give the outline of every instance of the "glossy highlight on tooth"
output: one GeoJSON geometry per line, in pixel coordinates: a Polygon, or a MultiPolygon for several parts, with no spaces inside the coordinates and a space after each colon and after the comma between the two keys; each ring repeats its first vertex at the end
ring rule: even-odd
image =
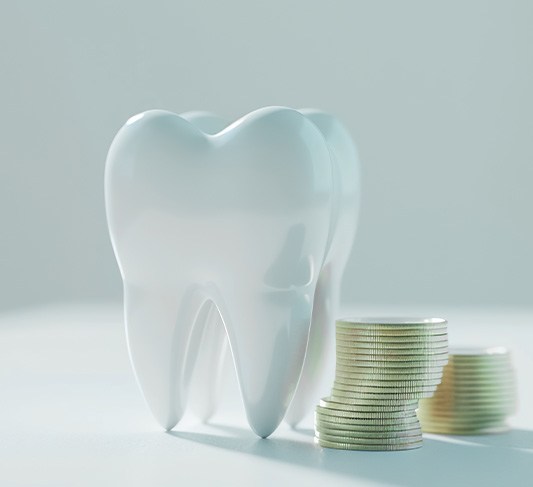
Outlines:
{"type": "MultiPolygon", "coordinates": [[[[200,351],[210,340],[217,362],[222,358],[225,336],[229,343],[249,424],[261,438],[270,435],[282,421],[304,367],[317,286],[334,238],[331,230],[339,216],[335,165],[322,131],[305,115],[289,108],[273,107],[256,110],[221,131],[197,126],[195,122],[166,111],[151,111],[130,119],[115,137],[108,155],[105,178],[106,210],[112,243],[124,283],[124,302],[128,347],[138,383],[152,412],[163,428],[170,429],[181,419],[187,404],[192,373],[200,351]]],[[[212,414],[209,406],[201,414],[212,414]]]]}
{"type": "MultiPolygon", "coordinates": [[[[317,109],[300,109],[301,113],[314,123],[321,132],[328,146],[331,158],[333,174],[333,191],[332,212],[325,260],[319,274],[313,302],[312,321],[307,351],[300,380],[293,399],[284,419],[294,427],[309,413],[320,398],[327,394],[334,375],[334,323],[338,315],[341,281],[345,266],[352,248],[356,230],[360,196],[360,169],[356,147],[347,129],[334,117],[317,109]]],[[[202,420],[207,421],[215,411],[221,386],[221,365],[228,350],[226,336],[222,326],[217,321],[217,316],[213,316],[213,320],[206,325],[209,331],[205,336],[197,361],[195,381],[192,385],[193,409],[202,420]]],[[[230,124],[224,119],[208,112],[189,112],[179,115],[206,133],[215,134],[230,124]]]]}

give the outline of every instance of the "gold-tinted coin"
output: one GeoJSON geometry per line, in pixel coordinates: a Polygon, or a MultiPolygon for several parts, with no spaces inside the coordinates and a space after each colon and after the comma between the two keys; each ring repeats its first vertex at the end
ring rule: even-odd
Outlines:
{"type": "Polygon", "coordinates": [[[479,387],[497,385],[507,385],[511,387],[515,386],[514,376],[511,374],[501,375],[503,374],[487,374],[486,376],[470,377],[464,377],[459,374],[452,375],[445,370],[443,374],[445,381],[458,386],[467,388],[475,386],[479,387]]]}
{"type": "Polygon", "coordinates": [[[423,431],[427,433],[458,435],[472,435],[495,434],[505,432],[509,430],[509,426],[505,424],[487,426],[485,427],[466,427],[445,424],[443,423],[428,423],[423,426],[423,431]]]}
{"type": "Polygon", "coordinates": [[[463,387],[454,388],[452,384],[446,383],[443,386],[439,385],[438,391],[439,397],[457,397],[462,398],[466,397],[487,396],[499,397],[514,396],[515,391],[514,387],[503,386],[501,387],[473,387],[470,389],[463,387]]]}
{"type": "Polygon", "coordinates": [[[436,414],[427,415],[419,411],[419,419],[423,422],[445,422],[451,424],[476,425],[481,425],[500,423],[506,419],[506,415],[502,413],[494,414],[493,413],[486,415],[482,413],[459,415],[450,414],[450,413],[440,415],[436,414]]]}

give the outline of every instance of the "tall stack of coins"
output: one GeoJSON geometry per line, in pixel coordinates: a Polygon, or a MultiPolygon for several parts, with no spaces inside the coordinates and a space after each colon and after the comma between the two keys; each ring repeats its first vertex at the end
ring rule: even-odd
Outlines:
{"type": "Polygon", "coordinates": [[[336,371],[334,385],[330,396],[321,400],[315,411],[315,442],[324,447],[351,450],[405,450],[422,446],[422,433],[416,413],[419,399],[433,394],[441,380],[443,367],[447,362],[448,350],[447,321],[440,319],[405,319],[373,318],[369,319],[345,319],[336,321],[336,371]]]}
{"type": "Polygon", "coordinates": [[[516,405],[515,379],[509,351],[503,347],[481,349],[454,349],[450,351],[449,362],[444,369],[442,382],[432,398],[420,401],[419,417],[424,431],[433,433],[470,435],[502,432],[508,429],[506,422],[508,416],[515,411],[516,405]]]}

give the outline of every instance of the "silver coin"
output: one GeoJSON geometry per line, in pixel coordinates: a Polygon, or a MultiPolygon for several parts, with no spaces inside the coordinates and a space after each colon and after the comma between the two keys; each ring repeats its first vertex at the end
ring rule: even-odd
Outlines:
{"type": "Polygon", "coordinates": [[[327,424],[323,423],[317,423],[315,426],[315,432],[324,435],[338,436],[351,438],[372,439],[380,439],[403,438],[416,436],[419,437],[423,434],[420,426],[410,430],[389,430],[391,429],[371,431],[350,429],[329,428],[327,424]]]}
{"type": "Polygon", "coordinates": [[[415,410],[418,406],[418,401],[416,400],[405,401],[379,402],[378,403],[370,401],[363,402],[359,402],[355,404],[335,401],[329,396],[320,400],[320,406],[328,409],[352,412],[368,412],[391,411],[405,411],[409,409],[415,410]]]}
{"type": "Polygon", "coordinates": [[[357,411],[357,412],[326,408],[319,405],[316,408],[315,414],[323,415],[341,420],[351,419],[355,421],[377,420],[386,421],[390,421],[392,420],[397,421],[401,419],[412,421],[417,421],[417,416],[414,410],[380,411],[364,412],[366,411],[357,411]]]}
{"type": "Polygon", "coordinates": [[[377,340],[371,340],[371,341],[352,339],[352,338],[347,339],[341,336],[337,336],[336,346],[350,349],[375,350],[415,350],[419,351],[432,350],[439,350],[448,351],[448,340],[444,340],[427,342],[407,342],[403,341],[399,342],[392,342],[388,341],[384,342],[377,340]]]}
{"type": "Polygon", "coordinates": [[[406,435],[402,437],[367,438],[362,438],[355,435],[338,435],[316,431],[315,433],[315,437],[328,441],[341,442],[356,442],[359,444],[372,444],[377,445],[410,443],[414,438],[418,439],[421,438],[421,434],[413,435],[406,435]]]}
{"type": "Polygon", "coordinates": [[[372,451],[399,451],[420,448],[423,443],[421,439],[412,442],[408,442],[401,444],[379,445],[374,445],[358,444],[354,442],[339,442],[329,441],[315,437],[315,443],[324,448],[347,450],[372,451]]]}
{"type": "Polygon", "coordinates": [[[403,422],[395,422],[368,424],[360,424],[360,422],[351,422],[347,420],[345,421],[346,418],[337,418],[325,415],[317,415],[315,418],[315,426],[326,429],[322,429],[323,432],[327,429],[357,432],[377,433],[390,432],[409,431],[420,430],[420,422],[418,421],[409,423],[403,422]]]}
{"type": "Polygon", "coordinates": [[[423,328],[425,329],[435,327],[447,327],[447,321],[439,318],[415,318],[407,317],[409,318],[371,317],[366,318],[356,317],[336,319],[336,327],[361,328],[373,328],[387,327],[400,329],[423,328]]]}
{"type": "Polygon", "coordinates": [[[387,369],[391,372],[397,369],[406,368],[411,369],[412,372],[438,372],[446,363],[446,361],[410,361],[399,361],[351,360],[337,357],[336,362],[337,368],[344,368],[349,370],[355,368],[387,369]]]}
{"type": "Polygon", "coordinates": [[[387,418],[368,419],[352,418],[324,413],[317,411],[315,414],[315,422],[321,422],[330,423],[331,428],[335,425],[340,428],[345,428],[372,431],[390,429],[411,429],[419,427],[419,421],[416,417],[400,418],[387,418]]]}
{"type": "Polygon", "coordinates": [[[347,372],[337,368],[336,373],[336,379],[342,378],[350,380],[362,380],[376,382],[387,381],[394,382],[399,381],[420,382],[440,380],[442,379],[442,369],[436,373],[430,373],[420,372],[410,373],[409,369],[403,369],[399,371],[391,372],[386,371],[378,372],[374,372],[370,371],[366,368],[362,368],[357,370],[351,370],[347,372]]]}
{"type": "Polygon", "coordinates": [[[409,354],[402,354],[384,353],[380,354],[376,353],[357,353],[355,352],[347,353],[337,350],[336,355],[337,359],[361,361],[395,362],[395,361],[418,362],[422,363],[437,362],[447,363],[447,352],[431,354],[429,353],[417,354],[413,353],[409,354]]]}
{"type": "Polygon", "coordinates": [[[399,357],[399,360],[403,360],[404,357],[424,358],[437,356],[438,357],[448,357],[448,351],[444,348],[433,350],[425,349],[427,350],[418,350],[408,349],[402,350],[380,349],[364,348],[348,347],[350,348],[337,346],[336,351],[337,355],[352,356],[362,356],[366,358],[367,356],[376,357],[399,357]]]}
{"type": "Polygon", "coordinates": [[[339,377],[335,379],[334,385],[340,389],[365,391],[370,392],[390,392],[413,391],[411,392],[421,391],[425,392],[429,390],[435,391],[439,383],[435,380],[433,384],[420,381],[414,382],[404,381],[390,382],[392,381],[384,382],[376,381],[372,382],[352,381],[339,377]]]}

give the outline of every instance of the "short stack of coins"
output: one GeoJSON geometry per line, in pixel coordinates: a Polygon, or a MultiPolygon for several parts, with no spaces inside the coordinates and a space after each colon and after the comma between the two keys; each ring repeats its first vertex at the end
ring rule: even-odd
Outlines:
{"type": "Polygon", "coordinates": [[[419,398],[431,397],[441,380],[443,368],[447,362],[448,352],[447,321],[440,319],[405,319],[374,318],[370,319],[345,319],[336,321],[336,368],[334,385],[330,396],[321,400],[315,411],[315,442],[323,447],[350,450],[407,450],[422,446],[422,433],[416,412],[419,398]]]}
{"type": "Polygon", "coordinates": [[[494,348],[458,349],[450,350],[449,363],[444,369],[442,381],[433,397],[420,401],[419,417],[424,432],[445,434],[472,435],[503,432],[508,430],[507,417],[515,411],[516,404],[515,378],[509,351],[503,347],[492,347],[494,348]]]}

